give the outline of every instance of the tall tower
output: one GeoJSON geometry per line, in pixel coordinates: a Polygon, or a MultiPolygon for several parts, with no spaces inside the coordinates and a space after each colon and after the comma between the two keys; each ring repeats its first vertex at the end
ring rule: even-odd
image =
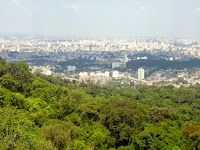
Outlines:
{"type": "Polygon", "coordinates": [[[144,75],[145,73],[143,68],[139,68],[138,71],[138,80],[140,80],[144,79],[144,75]]]}

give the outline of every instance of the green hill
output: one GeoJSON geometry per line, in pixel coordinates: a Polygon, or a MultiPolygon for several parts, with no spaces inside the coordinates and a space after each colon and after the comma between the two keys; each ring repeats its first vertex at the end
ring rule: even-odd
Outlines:
{"type": "Polygon", "coordinates": [[[119,88],[108,85],[101,86],[95,84],[73,83],[69,81],[40,74],[31,75],[27,64],[23,62],[13,63],[7,63],[0,58],[0,149],[11,150],[24,150],[28,149],[39,150],[100,150],[113,149],[122,150],[161,150],[176,150],[180,149],[185,150],[200,150],[200,87],[187,87],[175,88],[171,86],[164,87],[148,86],[142,85],[135,88],[119,88]]]}

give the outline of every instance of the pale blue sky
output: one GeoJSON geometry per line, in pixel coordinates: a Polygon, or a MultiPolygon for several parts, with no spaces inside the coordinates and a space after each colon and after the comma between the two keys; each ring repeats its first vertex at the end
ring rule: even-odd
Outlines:
{"type": "Polygon", "coordinates": [[[51,35],[71,37],[71,36],[76,37],[189,37],[200,38],[200,0],[0,0],[0,34],[21,34],[44,35],[51,35]]]}

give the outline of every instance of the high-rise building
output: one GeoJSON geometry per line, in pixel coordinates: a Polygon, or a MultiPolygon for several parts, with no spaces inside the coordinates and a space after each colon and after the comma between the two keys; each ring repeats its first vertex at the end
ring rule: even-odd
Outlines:
{"type": "Polygon", "coordinates": [[[4,43],[3,45],[2,43],[1,48],[4,49],[5,47],[4,43]]]}
{"type": "Polygon", "coordinates": [[[139,68],[138,71],[138,80],[140,80],[144,79],[145,72],[143,68],[139,68]]]}
{"type": "Polygon", "coordinates": [[[114,62],[116,63],[112,63],[112,69],[116,68],[120,68],[122,63],[120,62],[114,62]]]}
{"type": "Polygon", "coordinates": [[[119,68],[121,66],[121,62],[116,62],[116,68],[119,68]]]}
{"type": "Polygon", "coordinates": [[[112,69],[116,68],[116,64],[114,63],[112,63],[112,69]]]}

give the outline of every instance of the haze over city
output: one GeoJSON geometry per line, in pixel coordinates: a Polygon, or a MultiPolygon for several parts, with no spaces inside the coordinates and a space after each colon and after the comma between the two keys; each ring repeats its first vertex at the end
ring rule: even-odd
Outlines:
{"type": "Polygon", "coordinates": [[[186,0],[169,0],[165,1],[155,0],[84,0],[42,0],[44,1],[36,0],[0,0],[0,35],[15,34],[21,34],[37,36],[54,36],[77,37],[113,37],[117,38],[124,37],[168,37],[172,38],[176,37],[191,38],[200,38],[200,32],[199,28],[200,24],[200,0],[194,0],[190,1],[186,0]]]}

